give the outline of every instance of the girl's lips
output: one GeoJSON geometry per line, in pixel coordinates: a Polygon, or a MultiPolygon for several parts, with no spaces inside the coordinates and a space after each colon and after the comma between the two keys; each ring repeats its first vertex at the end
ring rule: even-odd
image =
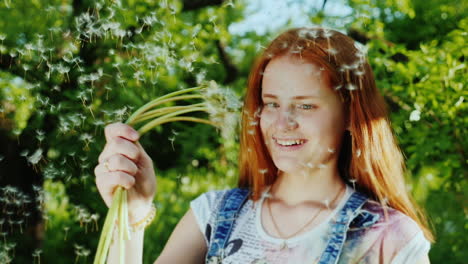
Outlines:
{"type": "Polygon", "coordinates": [[[273,140],[276,148],[282,151],[295,151],[302,148],[307,142],[307,140],[301,140],[302,143],[297,145],[293,145],[287,146],[279,144],[276,140],[273,140]]]}

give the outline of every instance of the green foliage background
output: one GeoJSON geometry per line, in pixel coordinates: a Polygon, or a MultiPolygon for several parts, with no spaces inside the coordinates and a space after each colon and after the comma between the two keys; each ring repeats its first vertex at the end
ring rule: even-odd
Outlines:
{"type": "MultiPolygon", "coordinates": [[[[265,26],[269,21],[260,21],[240,36],[230,33],[229,26],[247,20],[251,14],[247,1],[156,1],[2,0],[0,4],[0,204],[0,263],[83,263],[91,263],[107,208],[101,200],[94,183],[93,170],[104,144],[103,129],[106,124],[123,120],[136,108],[153,98],[178,89],[195,86],[204,80],[213,80],[232,89],[242,97],[252,61],[261,48],[282,30],[297,25],[293,18],[263,34],[256,33],[252,28],[265,26]]],[[[429,215],[436,237],[429,256],[433,263],[463,263],[468,259],[467,184],[467,155],[468,146],[467,123],[466,57],[468,52],[466,44],[468,24],[466,1],[433,0],[374,1],[351,0],[341,2],[340,8],[351,10],[341,16],[328,12],[326,7],[336,2],[329,1],[324,8],[307,6],[304,1],[290,1],[304,6],[300,15],[310,22],[304,25],[323,25],[339,29],[367,46],[378,84],[389,105],[393,127],[407,159],[408,175],[408,188],[429,215]]],[[[154,161],[158,180],[158,192],[155,201],[159,209],[156,219],[145,234],[144,263],[151,263],[157,258],[173,228],[189,206],[188,202],[207,190],[231,187],[236,185],[238,139],[222,140],[215,129],[200,124],[177,123],[163,126],[142,138],[142,143],[154,161]]]]}

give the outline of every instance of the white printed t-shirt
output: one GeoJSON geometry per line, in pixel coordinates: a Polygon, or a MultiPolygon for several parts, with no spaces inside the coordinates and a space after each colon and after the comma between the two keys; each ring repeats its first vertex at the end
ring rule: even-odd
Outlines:
{"type": "MultiPolygon", "coordinates": [[[[223,264],[231,263],[262,264],[294,264],[317,263],[326,246],[331,223],[336,214],[355,190],[347,185],[346,191],[333,212],[320,224],[305,232],[286,240],[273,237],[264,230],[261,221],[261,208],[268,189],[256,203],[249,199],[242,208],[233,228],[225,253],[223,264]],[[287,248],[283,248],[286,241],[287,248]]],[[[413,264],[428,253],[430,245],[415,222],[405,215],[398,212],[398,219],[383,231],[378,227],[369,235],[369,239],[363,239],[363,245],[356,248],[349,252],[342,252],[343,257],[338,263],[378,263],[382,259],[388,259],[383,263],[398,264],[413,264]],[[383,258],[379,255],[382,250],[384,241],[381,236],[389,231],[407,229],[417,229],[411,237],[401,236],[394,232],[393,236],[407,240],[400,248],[393,246],[395,253],[388,254],[383,258]],[[406,227],[401,228],[402,221],[406,227]]],[[[191,202],[191,208],[208,247],[215,214],[218,210],[219,204],[227,190],[211,191],[202,194],[191,202]]]]}

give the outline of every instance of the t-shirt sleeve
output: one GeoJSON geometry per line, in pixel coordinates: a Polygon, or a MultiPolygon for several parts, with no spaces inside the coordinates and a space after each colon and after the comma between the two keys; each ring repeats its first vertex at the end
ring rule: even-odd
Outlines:
{"type": "Polygon", "coordinates": [[[208,225],[212,219],[212,217],[217,210],[216,209],[223,196],[227,190],[223,190],[221,191],[211,191],[204,193],[200,195],[195,199],[190,202],[190,206],[195,216],[196,220],[201,232],[204,236],[207,243],[208,243],[206,231],[208,225]]]}
{"type": "Polygon", "coordinates": [[[424,236],[422,231],[420,231],[400,250],[390,264],[412,264],[417,263],[427,255],[430,249],[430,243],[424,236]]]}

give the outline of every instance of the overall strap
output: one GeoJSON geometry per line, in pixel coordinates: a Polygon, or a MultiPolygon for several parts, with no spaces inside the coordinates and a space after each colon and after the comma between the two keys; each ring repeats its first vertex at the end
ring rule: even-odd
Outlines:
{"type": "Polygon", "coordinates": [[[214,230],[211,237],[208,250],[206,257],[206,263],[221,263],[222,259],[224,256],[224,250],[228,241],[235,221],[242,207],[248,199],[250,191],[246,189],[235,188],[228,191],[227,192],[220,203],[219,210],[216,216],[214,230]]]}
{"type": "Polygon", "coordinates": [[[337,264],[339,255],[340,254],[346,239],[346,234],[351,222],[359,213],[360,208],[364,205],[368,198],[367,196],[362,193],[355,191],[350,197],[347,201],[343,208],[338,212],[336,222],[332,226],[332,228],[329,241],[322,255],[318,264],[337,264]]]}

